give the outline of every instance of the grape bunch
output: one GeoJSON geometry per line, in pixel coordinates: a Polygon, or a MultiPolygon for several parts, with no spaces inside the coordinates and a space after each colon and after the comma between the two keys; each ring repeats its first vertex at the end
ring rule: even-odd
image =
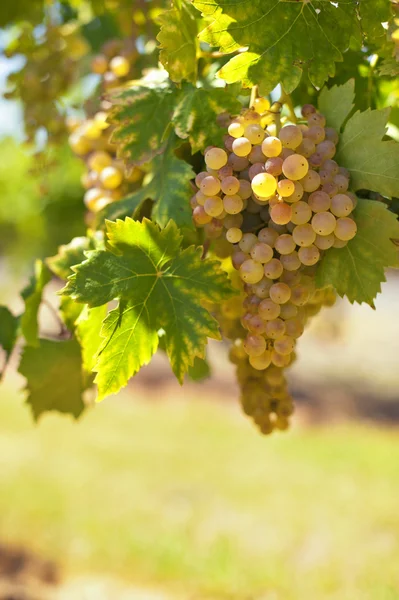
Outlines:
{"type": "Polygon", "coordinates": [[[316,290],[314,277],[317,264],[330,248],[342,248],[356,235],[357,227],[351,213],[356,205],[356,197],[349,190],[349,172],[334,161],[339,136],[335,130],[326,126],[326,118],[311,105],[303,106],[301,122],[280,127],[279,106],[271,106],[267,98],[256,98],[252,107],[230,122],[224,141],[225,148],[210,147],[205,150],[206,171],[199,173],[195,181],[198,190],[191,201],[194,222],[210,240],[222,239],[231,246],[231,262],[241,281],[242,292],[239,306],[234,310],[235,299],[221,307],[220,321],[226,337],[233,341],[230,357],[235,364],[242,393],[241,401],[245,412],[253,418],[263,433],[286,428],[293,409],[293,403],[288,391],[284,371],[294,361],[296,343],[309,319],[320,311],[322,306],[334,304],[336,294],[331,290],[316,290]]]}
{"type": "MultiPolygon", "coordinates": [[[[109,105],[107,100],[102,100],[100,109],[95,111],[93,115],[83,120],[73,117],[67,118],[67,124],[70,132],[69,144],[73,152],[85,161],[87,169],[82,178],[82,184],[85,189],[84,202],[89,211],[97,213],[111,203],[119,200],[134,189],[142,180],[143,172],[135,166],[130,172],[126,174],[123,162],[117,159],[115,146],[111,143],[112,127],[107,121],[109,105]]],[[[103,52],[95,57],[92,62],[92,69],[94,73],[102,75],[102,82],[105,89],[113,87],[126,78],[131,72],[135,53],[132,49],[130,43],[124,45],[120,40],[111,40],[104,45],[103,52]]]]}

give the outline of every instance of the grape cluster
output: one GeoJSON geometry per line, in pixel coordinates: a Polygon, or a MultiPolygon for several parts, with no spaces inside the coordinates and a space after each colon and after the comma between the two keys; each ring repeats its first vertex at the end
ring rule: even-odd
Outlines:
{"type": "MultiPolygon", "coordinates": [[[[191,201],[195,225],[204,228],[206,236],[211,239],[224,239],[232,245],[232,264],[242,281],[243,295],[239,316],[234,313],[227,327],[227,337],[233,340],[231,359],[237,366],[238,379],[242,390],[242,404],[245,412],[251,415],[264,433],[286,428],[293,406],[283,371],[294,361],[296,340],[302,335],[307,321],[325,305],[336,301],[332,290],[315,290],[314,269],[328,248],[343,248],[356,234],[356,224],[351,215],[357,199],[349,190],[349,172],[334,161],[338,136],[335,130],[326,126],[326,118],[311,105],[305,105],[302,110],[302,121],[298,124],[287,124],[278,130],[279,119],[274,118],[280,107],[271,107],[267,98],[257,98],[252,107],[230,122],[225,140],[225,149],[210,146],[205,152],[206,171],[199,173],[196,178],[197,192],[191,201]]],[[[222,328],[226,328],[232,302],[222,309],[222,328]]]]}
{"type": "MultiPolygon", "coordinates": [[[[96,213],[102,210],[105,206],[122,198],[128,193],[142,180],[143,174],[140,169],[134,168],[126,175],[123,162],[117,159],[115,146],[111,143],[112,127],[107,121],[109,105],[105,99],[99,109],[91,116],[82,121],[74,117],[67,118],[67,124],[70,132],[69,144],[73,152],[85,161],[88,170],[82,175],[82,184],[85,189],[84,202],[89,211],[96,213]]],[[[106,89],[113,87],[123,80],[131,73],[132,63],[135,53],[131,48],[130,44],[122,46],[122,41],[112,40],[104,45],[103,52],[95,57],[92,62],[92,69],[94,73],[102,75],[103,84],[106,89]]]]}

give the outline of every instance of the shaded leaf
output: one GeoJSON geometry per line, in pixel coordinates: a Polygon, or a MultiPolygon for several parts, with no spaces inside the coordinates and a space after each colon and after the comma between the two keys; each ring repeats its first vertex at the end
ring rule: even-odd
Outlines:
{"type": "Polygon", "coordinates": [[[86,237],[77,237],[72,239],[68,244],[62,245],[59,247],[57,255],[46,259],[46,263],[49,268],[55,275],[61,279],[66,280],[72,273],[71,267],[82,262],[84,260],[86,251],[103,247],[103,240],[101,232],[96,232],[86,237]]]}
{"type": "Polygon", "coordinates": [[[355,93],[355,82],[353,78],[343,85],[330,88],[324,87],[319,96],[318,103],[318,107],[321,113],[326,117],[328,126],[335,128],[339,132],[345,121],[354,107],[355,93]]]}
{"type": "Polygon", "coordinates": [[[0,306],[0,346],[3,350],[5,354],[5,360],[0,371],[0,381],[3,375],[3,374],[13,350],[16,342],[19,326],[19,317],[14,316],[6,306],[0,306]]]}
{"type": "Polygon", "coordinates": [[[211,369],[208,361],[204,358],[200,358],[196,357],[193,366],[189,367],[187,374],[189,378],[193,381],[198,382],[202,381],[210,377],[211,373],[211,369]]]}
{"type": "Polygon", "coordinates": [[[25,303],[25,311],[21,318],[21,331],[28,345],[38,346],[38,312],[42,301],[42,297],[44,288],[51,279],[51,273],[45,264],[38,259],[35,264],[35,272],[29,284],[21,293],[25,303]]]}

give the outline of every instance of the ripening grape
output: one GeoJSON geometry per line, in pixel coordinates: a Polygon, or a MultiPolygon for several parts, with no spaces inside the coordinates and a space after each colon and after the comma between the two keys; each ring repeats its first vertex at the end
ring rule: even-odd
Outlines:
{"type": "Polygon", "coordinates": [[[245,157],[241,157],[234,153],[230,153],[228,160],[228,164],[232,167],[234,171],[243,171],[248,167],[249,163],[248,159],[245,157]]]}
{"type": "Polygon", "coordinates": [[[295,181],[303,179],[308,172],[309,166],[307,159],[302,156],[298,154],[293,154],[284,160],[283,167],[283,173],[287,178],[295,181]]]}
{"type": "Polygon", "coordinates": [[[255,99],[254,104],[253,106],[255,111],[260,114],[264,113],[270,109],[270,103],[268,99],[264,97],[260,97],[255,99]]]}
{"type": "Polygon", "coordinates": [[[277,188],[277,182],[274,176],[267,173],[260,173],[254,177],[251,183],[252,189],[255,193],[262,198],[269,198],[273,194],[274,194],[277,188]]]}
{"type": "Polygon", "coordinates": [[[309,104],[304,104],[301,111],[303,117],[306,119],[308,119],[312,114],[316,113],[316,109],[313,105],[309,104]]]}
{"type": "Polygon", "coordinates": [[[296,244],[302,247],[307,247],[314,243],[316,237],[316,233],[312,227],[309,223],[304,223],[306,224],[297,225],[294,229],[292,233],[293,238],[296,244]]]}
{"type": "Polygon", "coordinates": [[[208,197],[204,195],[201,191],[198,191],[196,194],[196,200],[199,205],[204,206],[205,202],[208,197]]]}
{"type": "Polygon", "coordinates": [[[295,340],[291,337],[287,335],[284,335],[284,336],[278,339],[274,342],[274,350],[280,354],[283,355],[289,355],[294,350],[295,344],[295,340]]]}
{"type": "Polygon", "coordinates": [[[227,215],[224,219],[223,224],[226,229],[229,229],[235,227],[237,228],[241,228],[243,221],[243,216],[242,214],[239,214],[235,215],[227,215]]]}
{"type": "Polygon", "coordinates": [[[339,193],[339,192],[338,188],[334,182],[328,182],[322,186],[322,191],[328,194],[330,197],[331,198],[339,193]]]}
{"type": "Polygon", "coordinates": [[[101,171],[100,176],[100,180],[103,186],[107,189],[115,189],[121,185],[123,178],[123,176],[120,170],[112,166],[108,166],[101,171]]]}
{"type": "MultiPolygon", "coordinates": [[[[280,157],[274,157],[268,159],[265,164],[265,172],[276,177],[277,177],[282,174],[282,167],[284,160],[280,157]]],[[[283,180],[286,181],[290,181],[288,180],[283,180]]]]}
{"type": "Polygon", "coordinates": [[[338,174],[339,172],[339,167],[335,160],[334,160],[329,159],[324,162],[323,167],[326,171],[330,173],[334,176],[338,174]]]}
{"type": "Polygon", "coordinates": [[[357,231],[357,227],[355,222],[353,219],[346,217],[342,218],[338,218],[336,222],[336,227],[334,231],[335,236],[340,240],[344,241],[348,241],[354,238],[357,231]]]}
{"type": "Polygon", "coordinates": [[[230,243],[235,244],[240,242],[242,238],[242,230],[237,227],[232,227],[227,230],[226,234],[226,238],[230,243]]]}
{"type": "Polygon", "coordinates": [[[280,130],[279,137],[282,143],[283,147],[291,149],[296,149],[301,143],[303,139],[303,136],[300,128],[294,125],[287,125],[280,130]]]}
{"type": "Polygon", "coordinates": [[[348,242],[340,239],[335,236],[335,233],[334,235],[334,242],[333,247],[338,249],[342,248],[346,246],[348,242]]]}
{"type": "Polygon", "coordinates": [[[252,259],[256,261],[264,264],[269,262],[273,257],[273,249],[268,245],[264,243],[259,242],[254,245],[251,250],[251,255],[252,259]]]}
{"type": "Polygon", "coordinates": [[[339,140],[339,136],[336,130],[332,128],[328,127],[325,127],[325,131],[326,139],[327,139],[331,141],[336,145],[338,144],[339,140]]]}
{"type": "Polygon", "coordinates": [[[263,277],[264,273],[262,264],[257,262],[252,259],[248,259],[241,265],[240,270],[240,276],[242,280],[246,283],[253,284],[258,283],[263,277]]]}
{"type": "Polygon", "coordinates": [[[206,176],[208,177],[203,178],[200,184],[200,189],[203,194],[207,196],[216,196],[220,192],[221,188],[221,184],[218,178],[211,175],[206,176]]]}
{"type": "MultiPolygon", "coordinates": [[[[280,305],[276,303],[272,300],[270,298],[266,298],[261,301],[258,308],[258,312],[260,317],[265,321],[274,320],[278,318],[280,314],[280,305]]],[[[270,285],[269,290],[270,290],[270,285]]]]}
{"type": "Polygon", "coordinates": [[[216,217],[222,213],[224,207],[222,199],[218,196],[212,196],[207,198],[204,204],[204,206],[205,212],[209,215],[213,217],[216,217]]]}
{"type": "Polygon", "coordinates": [[[334,177],[333,183],[337,186],[338,192],[343,193],[347,191],[349,186],[349,180],[345,175],[339,174],[334,177]]]}
{"type": "Polygon", "coordinates": [[[279,156],[282,150],[282,143],[277,137],[269,136],[263,140],[262,145],[262,150],[264,155],[269,158],[275,157],[279,156]]]}
{"type": "Polygon", "coordinates": [[[283,270],[283,266],[280,260],[273,258],[272,260],[267,263],[264,267],[264,274],[270,279],[278,279],[282,274],[283,270]]]}
{"type": "Polygon", "coordinates": [[[321,154],[325,159],[332,159],[334,156],[336,152],[336,147],[335,145],[332,141],[328,140],[324,140],[318,144],[317,147],[317,152],[321,154]]]}
{"type": "Polygon", "coordinates": [[[241,212],[243,208],[243,202],[242,198],[238,195],[226,195],[223,200],[223,206],[226,213],[231,214],[237,214],[241,212]]]}
{"type": "Polygon", "coordinates": [[[110,68],[113,74],[118,77],[124,77],[129,74],[130,68],[130,63],[125,57],[121,56],[116,56],[110,60],[110,68]]]}
{"type": "Polygon", "coordinates": [[[328,235],[334,232],[336,225],[336,220],[334,216],[331,212],[325,211],[314,214],[311,223],[312,228],[315,232],[320,235],[328,235]]]}
{"type": "MultiPolygon", "coordinates": [[[[298,252],[294,251],[290,253],[280,257],[280,260],[285,270],[290,271],[294,271],[298,270],[301,266],[301,261],[298,252]]],[[[304,251],[304,248],[299,249],[304,251]]]]}
{"type": "Polygon", "coordinates": [[[301,143],[296,149],[297,153],[301,154],[302,155],[306,158],[310,158],[316,151],[316,146],[314,142],[310,139],[308,138],[304,138],[301,143]]]}
{"type": "Polygon", "coordinates": [[[239,245],[241,250],[246,253],[250,253],[253,247],[258,241],[258,239],[256,235],[251,233],[245,233],[239,245]]]}
{"type": "Polygon", "coordinates": [[[266,134],[264,130],[260,125],[256,124],[250,124],[245,128],[244,136],[252,143],[250,144],[256,145],[261,144],[264,139],[266,134]]]}
{"type": "Polygon", "coordinates": [[[104,196],[104,192],[102,189],[98,188],[91,188],[86,191],[84,195],[84,203],[89,210],[92,210],[92,208],[96,203],[98,199],[104,196]]]}
{"type": "Polygon", "coordinates": [[[193,217],[197,225],[204,225],[210,223],[212,219],[212,217],[206,213],[204,207],[202,206],[198,206],[194,209],[193,213],[193,217]]]}
{"type": "Polygon", "coordinates": [[[228,130],[229,135],[236,139],[241,138],[244,134],[244,126],[240,123],[235,121],[229,125],[228,130]]]}
{"type": "Polygon", "coordinates": [[[282,255],[287,255],[292,253],[296,249],[296,244],[291,234],[282,234],[277,237],[275,243],[275,247],[278,252],[282,255]]]}
{"type": "Polygon", "coordinates": [[[208,167],[215,170],[219,170],[227,164],[228,157],[226,152],[222,149],[214,147],[216,148],[212,148],[205,153],[205,162],[208,167]]]}
{"type": "Polygon", "coordinates": [[[316,235],[315,246],[321,250],[326,250],[332,247],[334,243],[334,234],[331,234],[326,236],[316,235]]]}
{"type": "Polygon", "coordinates": [[[75,131],[69,136],[68,141],[69,145],[74,153],[78,155],[78,156],[82,156],[88,153],[91,149],[91,144],[79,131],[75,131]]]}
{"type": "Polygon", "coordinates": [[[110,154],[104,151],[97,151],[90,155],[88,161],[88,165],[90,169],[99,173],[106,167],[112,164],[112,158],[110,154]]]}
{"type": "Polygon", "coordinates": [[[304,325],[301,319],[302,318],[293,317],[295,318],[290,318],[285,321],[286,330],[286,334],[292,338],[296,339],[302,336],[304,331],[304,325]]]}
{"type": "Polygon", "coordinates": [[[287,367],[290,363],[290,355],[283,355],[279,354],[276,350],[273,349],[271,356],[271,362],[276,366],[282,368],[287,367]]]}
{"type": "Polygon", "coordinates": [[[326,124],[326,120],[324,116],[319,113],[316,112],[311,114],[308,118],[308,122],[309,126],[318,126],[324,128],[326,124]]]}
{"type": "Polygon", "coordinates": [[[265,227],[259,231],[258,236],[259,241],[269,245],[272,249],[275,245],[275,243],[279,236],[278,232],[273,229],[269,227],[265,227]]]}
{"type": "Polygon", "coordinates": [[[285,197],[285,201],[291,203],[295,203],[299,201],[303,198],[304,192],[304,191],[303,187],[299,181],[295,181],[294,184],[294,191],[291,196],[285,197]]]}
{"type": "Polygon", "coordinates": [[[250,141],[245,137],[241,137],[234,140],[232,145],[233,151],[238,157],[246,157],[250,154],[252,147],[252,145],[250,141]]]}
{"type": "Polygon", "coordinates": [[[250,364],[254,369],[262,371],[266,369],[270,366],[271,362],[271,351],[267,350],[265,350],[265,352],[259,356],[250,356],[249,358],[249,362],[250,364]]]}
{"type": "Polygon", "coordinates": [[[298,256],[301,263],[306,266],[313,266],[319,261],[320,257],[320,250],[313,244],[307,247],[301,247],[298,252],[298,256]]]}
{"type": "Polygon", "coordinates": [[[288,204],[283,202],[279,202],[273,206],[270,210],[270,216],[273,222],[279,225],[283,225],[287,224],[291,220],[292,212],[292,207],[288,204]]]}
{"type": "Polygon", "coordinates": [[[241,179],[239,180],[240,186],[240,187],[237,193],[244,200],[246,200],[250,198],[252,194],[252,190],[251,183],[248,181],[241,179]]]}
{"type": "Polygon", "coordinates": [[[320,190],[314,192],[310,195],[308,199],[308,203],[312,211],[316,213],[324,212],[329,210],[331,204],[331,200],[330,196],[326,193],[320,190]]]}
{"type": "Polygon", "coordinates": [[[248,355],[253,357],[260,356],[266,351],[266,343],[265,338],[260,335],[251,334],[247,336],[247,337],[244,341],[243,346],[245,351],[248,355]]]}
{"type": "Polygon", "coordinates": [[[289,302],[282,305],[280,305],[280,315],[282,319],[286,321],[286,320],[291,319],[297,316],[298,314],[298,307],[289,302]]]}
{"type": "Polygon", "coordinates": [[[319,189],[320,183],[320,178],[319,174],[315,171],[313,170],[309,170],[305,177],[299,182],[302,184],[304,191],[310,193],[314,192],[319,189]]]}
{"type": "Polygon", "coordinates": [[[252,181],[256,175],[257,175],[264,172],[265,171],[265,167],[263,163],[254,163],[249,169],[248,173],[249,175],[249,179],[252,181]]]}
{"type": "Polygon", "coordinates": [[[301,306],[305,305],[308,301],[310,296],[310,290],[303,285],[299,284],[291,288],[291,303],[297,306],[301,306]]]}
{"type": "Polygon", "coordinates": [[[331,212],[337,217],[346,217],[352,212],[353,208],[353,203],[350,197],[344,194],[338,194],[331,199],[331,212]]]}
{"type": "Polygon", "coordinates": [[[291,221],[296,225],[303,225],[311,219],[312,215],[312,211],[309,205],[306,202],[300,201],[294,204],[292,208],[292,212],[291,221]]]}
{"type": "Polygon", "coordinates": [[[306,133],[306,137],[310,139],[316,144],[318,144],[322,142],[325,138],[325,131],[323,127],[317,126],[311,126],[306,133]]]}
{"type": "Polygon", "coordinates": [[[207,172],[200,172],[200,173],[196,175],[195,182],[197,188],[200,188],[202,180],[209,176],[207,172]]]}
{"type": "Polygon", "coordinates": [[[267,321],[266,326],[266,333],[268,337],[274,340],[278,339],[284,336],[286,329],[285,323],[281,318],[276,318],[271,320],[267,321]]]}
{"type": "Polygon", "coordinates": [[[283,179],[278,182],[277,187],[278,194],[282,197],[288,197],[292,195],[295,191],[295,186],[294,182],[288,179],[283,179]]]}
{"type": "Polygon", "coordinates": [[[261,281],[256,284],[253,285],[253,291],[256,296],[262,299],[265,299],[269,297],[269,292],[270,288],[273,283],[273,281],[264,277],[261,281]]]}
{"type": "Polygon", "coordinates": [[[93,59],[91,63],[91,69],[93,73],[97,74],[102,75],[107,71],[108,67],[108,62],[107,58],[103,55],[98,55],[93,58],[93,59]]]}
{"type": "Polygon", "coordinates": [[[272,285],[269,292],[271,299],[278,304],[283,304],[289,301],[291,295],[291,291],[290,287],[286,284],[282,282],[279,282],[272,285]]]}

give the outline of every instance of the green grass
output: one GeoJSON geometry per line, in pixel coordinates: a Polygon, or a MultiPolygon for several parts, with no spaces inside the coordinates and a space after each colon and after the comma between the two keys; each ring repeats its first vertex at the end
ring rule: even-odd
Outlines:
{"type": "Polygon", "coordinates": [[[265,440],[238,412],[210,402],[200,402],[201,387],[196,397],[159,403],[144,400],[141,389],[97,406],[77,425],[60,416],[48,416],[35,428],[20,396],[2,389],[0,405],[0,540],[22,543],[60,562],[69,574],[96,572],[121,576],[129,581],[157,583],[183,593],[183,597],[275,600],[395,600],[399,598],[399,437],[397,432],[345,425],[319,429],[300,429],[265,440]]]}

